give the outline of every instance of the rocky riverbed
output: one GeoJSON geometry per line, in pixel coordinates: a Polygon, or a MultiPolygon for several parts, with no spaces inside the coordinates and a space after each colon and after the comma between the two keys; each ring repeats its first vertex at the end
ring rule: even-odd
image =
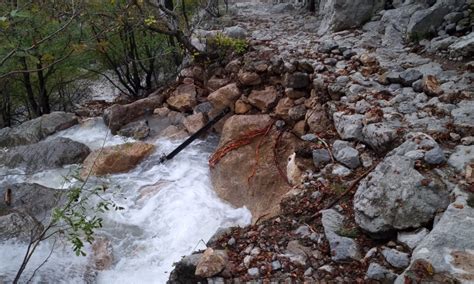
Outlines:
{"type": "MultiPolygon", "coordinates": [[[[58,176],[75,168],[83,178],[91,173],[93,182],[111,184],[106,195],[125,207],[124,212],[105,215],[106,225],[90,249],[91,257],[58,267],[76,266],[76,270],[60,279],[75,281],[181,283],[271,283],[469,283],[474,281],[474,110],[472,18],[473,1],[453,0],[423,1],[389,1],[384,5],[374,5],[375,1],[354,1],[339,6],[339,1],[321,0],[318,15],[313,15],[289,3],[274,5],[244,2],[232,5],[229,14],[196,33],[195,44],[206,49],[206,39],[221,32],[230,37],[249,40],[249,50],[243,55],[233,55],[209,64],[191,64],[181,71],[174,86],[134,102],[117,99],[114,105],[90,102],[76,114],[54,113],[23,124],[17,128],[0,130],[0,161],[2,165],[1,192],[12,191],[13,203],[0,205],[0,221],[7,229],[0,234],[1,245],[12,258],[20,254],[22,240],[42,225],[39,220],[51,210],[54,192],[68,187],[58,176]],[[169,164],[158,165],[162,153],[168,152],[228,106],[232,112],[213,127],[219,141],[210,136],[194,144],[169,164]],[[208,244],[196,248],[201,239],[208,244]]],[[[56,254],[38,280],[55,281],[55,266],[66,258],[56,254]]],[[[8,282],[17,266],[0,262],[0,276],[8,282]]],[[[49,247],[44,247],[40,256],[45,257],[49,247]]]]}

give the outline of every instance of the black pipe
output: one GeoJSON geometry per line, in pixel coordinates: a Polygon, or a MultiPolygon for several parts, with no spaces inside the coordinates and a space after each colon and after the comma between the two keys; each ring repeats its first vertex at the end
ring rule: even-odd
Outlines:
{"type": "Polygon", "coordinates": [[[164,162],[173,158],[186,147],[190,144],[205,132],[208,130],[221,119],[225,116],[230,112],[230,108],[225,108],[224,110],[211,120],[204,126],[195,133],[193,134],[168,155],[164,156],[160,159],[160,163],[164,162]]]}

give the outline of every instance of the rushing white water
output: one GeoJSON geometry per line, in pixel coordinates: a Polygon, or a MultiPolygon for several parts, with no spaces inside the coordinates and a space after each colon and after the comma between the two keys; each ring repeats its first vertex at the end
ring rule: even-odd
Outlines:
{"type": "MultiPolygon", "coordinates": [[[[215,194],[211,186],[207,162],[213,143],[198,141],[194,143],[172,160],[162,164],[158,163],[161,154],[169,152],[178,145],[180,141],[159,140],[153,143],[157,146],[157,151],[133,170],[127,173],[113,175],[99,179],[93,179],[91,183],[106,183],[109,188],[103,197],[113,200],[116,204],[125,208],[121,211],[110,211],[104,214],[104,227],[97,233],[112,241],[114,261],[111,269],[99,272],[94,280],[99,283],[165,283],[172,268],[172,264],[197,248],[203,248],[202,241],[207,241],[219,227],[250,224],[251,216],[246,208],[235,209],[220,200],[215,194]]],[[[83,283],[90,263],[87,258],[73,255],[70,245],[61,241],[50,259],[35,275],[34,282],[75,283],[83,283]]],[[[104,142],[107,130],[100,119],[95,119],[57,134],[86,144],[93,149],[99,148],[104,142]]],[[[0,281],[4,277],[11,278],[18,267],[26,246],[22,244],[7,242],[0,244],[0,281]]],[[[7,182],[18,181],[36,182],[47,186],[58,188],[64,187],[64,182],[59,177],[72,169],[61,169],[40,173],[32,176],[10,175],[7,182]]],[[[24,279],[48,256],[52,243],[44,243],[34,256],[24,279]]],[[[114,145],[130,141],[121,137],[109,135],[105,145],[114,145]]]]}

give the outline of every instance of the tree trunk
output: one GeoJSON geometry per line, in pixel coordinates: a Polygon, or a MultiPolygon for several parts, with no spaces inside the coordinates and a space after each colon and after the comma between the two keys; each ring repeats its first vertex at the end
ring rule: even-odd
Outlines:
{"type": "Polygon", "coordinates": [[[26,90],[27,97],[33,117],[37,117],[41,115],[41,111],[36,101],[34,93],[32,86],[30,74],[28,71],[28,67],[25,56],[20,59],[23,66],[23,70],[26,72],[23,72],[23,84],[26,90]]]}

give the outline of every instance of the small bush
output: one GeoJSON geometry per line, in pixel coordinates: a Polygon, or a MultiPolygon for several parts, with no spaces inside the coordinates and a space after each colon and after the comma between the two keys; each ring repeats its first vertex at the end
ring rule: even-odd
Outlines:
{"type": "Polygon", "coordinates": [[[208,47],[212,50],[214,50],[220,54],[218,55],[225,56],[230,52],[234,52],[240,55],[244,54],[248,48],[248,42],[243,39],[235,39],[227,36],[221,33],[220,33],[208,41],[208,47]]]}

